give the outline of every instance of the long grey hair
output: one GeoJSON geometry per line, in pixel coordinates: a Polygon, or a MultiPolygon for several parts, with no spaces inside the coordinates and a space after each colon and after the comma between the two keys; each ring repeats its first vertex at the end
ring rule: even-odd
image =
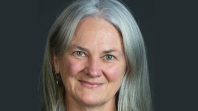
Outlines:
{"type": "Polygon", "coordinates": [[[41,110],[52,111],[62,111],[66,107],[64,98],[65,100],[64,86],[62,85],[57,86],[55,82],[56,79],[53,61],[53,55],[60,57],[62,57],[67,50],[67,48],[71,40],[75,30],[80,20],[86,17],[91,16],[98,16],[111,23],[115,26],[122,36],[124,48],[127,64],[125,77],[124,77],[120,88],[116,94],[116,99],[117,111],[152,111],[150,88],[149,81],[148,68],[145,47],[142,35],[136,22],[134,18],[128,9],[120,2],[116,0],[77,0],[70,5],[65,9],[62,12],[57,18],[50,30],[47,41],[44,56],[44,58],[41,79],[41,89],[43,105],[41,106],[41,110]]]}

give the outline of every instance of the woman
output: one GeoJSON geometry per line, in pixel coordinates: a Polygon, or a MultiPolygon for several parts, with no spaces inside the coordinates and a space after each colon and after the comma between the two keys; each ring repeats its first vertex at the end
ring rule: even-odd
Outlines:
{"type": "Polygon", "coordinates": [[[144,42],[140,31],[133,17],[125,6],[116,0],[77,0],[67,7],[58,17],[52,27],[49,34],[46,46],[43,64],[42,81],[42,86],[41,88],[43,100],[43,105],[41,108],[42,111],[151,111],[151,99],[146,56],[144,42]]]}

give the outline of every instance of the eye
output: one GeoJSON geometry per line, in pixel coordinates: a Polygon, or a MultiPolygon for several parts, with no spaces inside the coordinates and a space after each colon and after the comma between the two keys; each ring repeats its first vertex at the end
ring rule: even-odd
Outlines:
{"type": "Polygon", "coordinates": [[[85,53],[80,51],[77,51],[74,53],[78,56],[85,56],[85,53]]]}
{"type": "Polygon", "coordinates": [[[105,59],[110,60],[112,60],[114,57],[111,55],[107,55],[106,54],[105,59]]]}

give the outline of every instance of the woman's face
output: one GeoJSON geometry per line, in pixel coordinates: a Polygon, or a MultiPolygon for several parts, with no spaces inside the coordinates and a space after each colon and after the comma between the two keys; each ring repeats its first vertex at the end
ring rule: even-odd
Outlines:
{"type": "Polygon", "coordinates": [[[54,56],[54,62],[56,73],[60,73],[65,89],[66,98],[67,102],[74,104],[88,105],[89,106],[101,105],[105,103],[110,104],[115,104],[115,95],[119,88],[125,74],[126,64],[121,35],[119,33],[115,27],[110,23],[102,19],[94,17],[89,17],[80,21],[73,37],[67,51],[61,59],[54,56]]]}

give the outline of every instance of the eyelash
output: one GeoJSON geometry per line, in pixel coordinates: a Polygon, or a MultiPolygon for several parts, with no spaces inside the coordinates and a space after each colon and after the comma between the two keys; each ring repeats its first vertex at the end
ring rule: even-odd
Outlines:
{"type": "Polygon", "coordinates": [[[75,55],[80,56],[84,55],[85,57],[85,53],[80,51],[76,51],[75,53],[74,51],[75,55]],[[82,55],[79,55],[80,54],[82,55]]]}
{"type": "MultiPolygon", "coordinates": [[[[87,55],[83,52],[81,51],[76,51],[74,53],[76,56],[83,57],[87,55]],[[81,54],[81,55],[80,56],[80,54],[81,54]]],[[[114,59],[115,57],[112,55],[105,55],[104,58],[105,60],[110,61],[114,59]],[[110,59],[109,59],[106,57],[110,57],[110,59]]]]}
{"type": "Polygon", "coordinates": [[[105,55],[105,59],[109,61],[110,60],[114,59],[114,56],[110,55],[105,55]],[[111,59],[107,59],[108,56],[111,56],[111,59]]]}

